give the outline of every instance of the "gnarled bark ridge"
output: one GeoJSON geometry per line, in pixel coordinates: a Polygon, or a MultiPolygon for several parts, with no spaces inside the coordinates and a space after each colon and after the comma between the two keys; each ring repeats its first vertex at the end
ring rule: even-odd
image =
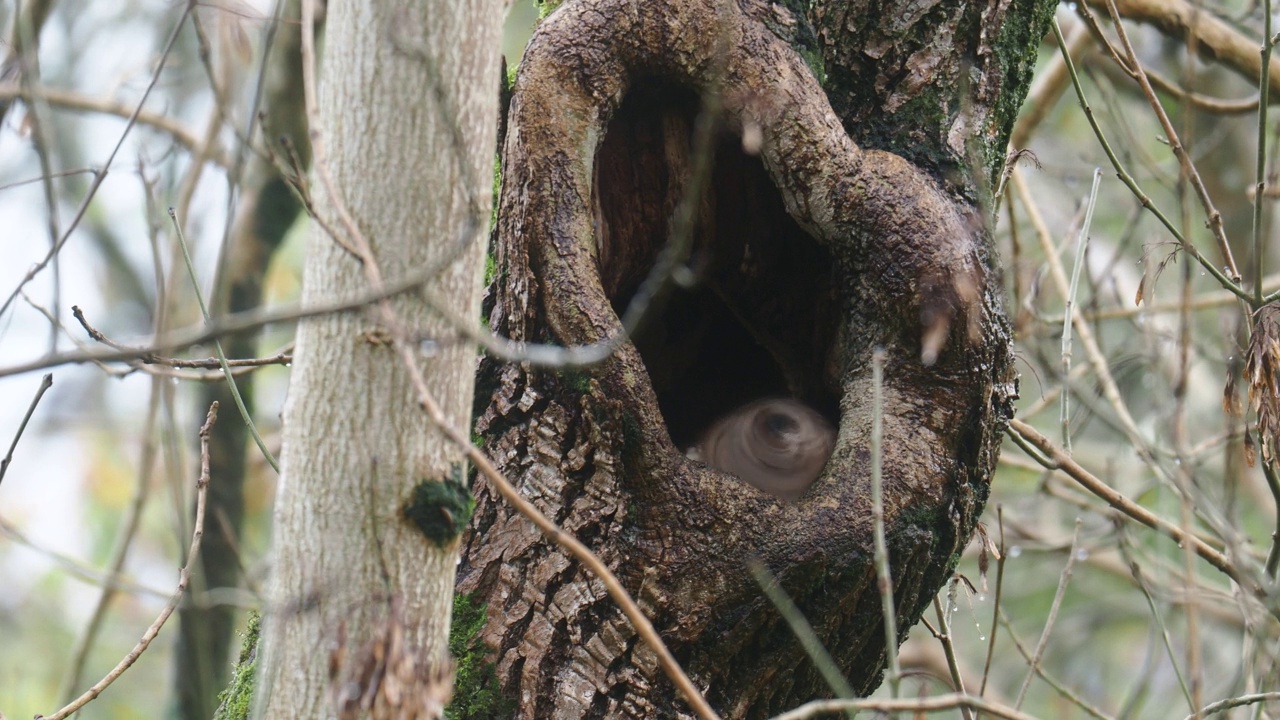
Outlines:
{"type": "MultiPolygon", "coordinates": [[[[491,327],[514,340],[575,345],[602,341],[621,333],[620,316],[667,240],[671,216],[690,178],[690,134],[700,95],[714,93],[723,105],[724,129],[688,264],[699,282],[661,301],[636,336],[595,369],[546,370],[486,361],[480,375],[478,428],[494,461],[540,509],[593,548],[637,598],[695,682],[726,717],[764,717],[829,691],[752,579],[744,561],[759,557],[798,603],[857,691],[869,692],[881,682],[885,638],[872,558],[870,496],[871,352],[886,348],[883,462],[886,516],[899,623],[904,633],[948,577],[982,510],[1014,392],[1009,335],[993,256],[980,216],[917,166],[890,152],[861,148],[850,139],[812,70],[779,32],[808,22],[780,5],[753,0],[571,0],[540,25],[521,63],[508,116],[491,327]],[[821,476],[792,503],[770,495],[683,453],[719,416],[753,399],[791,395],[814,407],[837,427],[834,451],[821,476]],[[759,139],[759,157],[742,152],[742,137],[759,139]]],[[[677,717],[685,707],[603,588],[478,480],[478,507],[459,571],[458,589],[489,602],[485,631],[503,687],[520,702],[520,717],[677,717]]]]}

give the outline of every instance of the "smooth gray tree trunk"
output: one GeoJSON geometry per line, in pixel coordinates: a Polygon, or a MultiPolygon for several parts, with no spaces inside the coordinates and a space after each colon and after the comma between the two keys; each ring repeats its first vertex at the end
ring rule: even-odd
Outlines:
{"type": "MultiPolygon", "coordinates": [[[[446,680],[447,645],[457,543],[432,544],[403,513],[416,486],[461,474],[462,453],[426,420],[394,342],[408,336],[429,390],[453,425],[469,425],[476,351],[470,345],[447,341],[457,333],[428,308],[425,296],[434,296],[454,316],[478,318],[497,114],[501,2],[440,0],[417,2],[331,0],[327,7],[326,42],[320,76],[320,138],[328,151],[328,166],[349,213],[370,246],[387,284],[435,268],[418,292],[405,293],[390,300],[399,327],[388,327],[376,308],[301,322],[284,421],[283,473],[276,502],[273,573],[257,699],[262,717],[310,719],[365,716],[364,693],[387,695],[387,687],[370,689],[370,654],[394,640],[427,679],[446,680]]],[[[369,291],[366,269],[316,222],[308,243],[302,302],[312,305],[369,291]]],[[[345,234],[335,203],[314,171],[309,188],[325,225],[345,234]]]]}

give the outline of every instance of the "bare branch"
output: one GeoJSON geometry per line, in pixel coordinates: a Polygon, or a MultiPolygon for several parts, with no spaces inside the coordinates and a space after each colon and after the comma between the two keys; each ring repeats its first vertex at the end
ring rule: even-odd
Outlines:
{"type": "MultiPolygon", "coordinates": [[[[1044,457],[1033,456],[1047,468],[1063,470],[1068,476],[1124,514],[1180,543],[1189,542],[1196,554],[1256,596],[1264,599],[1267,595],[1265,589],[1245,574],[1228,558],[1194,535],[1189,535],[1179,526],[1154,514],[1116,491],[1068,457],[1047,438],[1034,428],[1019,420],[1013,418],[1010,422],[1010,434],[1036,448],[1044,457]]],[[[1272,614],[1280,613],[1273,607],[1272,614]]]]}
{"type": "Polygon", "coordinates": [[[5,456],[0,462],[0,482],[2,482],[5,474],[13,458],[14,451],[28,423],[41,399],[45,393],[53,384],[51,373],[44,375],[38,388],[16,432],[9,448],[5,456]]]}
{"type": "Polygon", "coordinates": [[[186,562],[180,571],[178,585],[170,600],[133,649],[102,679],[78,698],[51,715],[42,716],[42,720],[63,720],[78,711],[85,705],[95,699],[138,660],[150,645],[186,593],[190,578],[190,570],[198,554],[203,532],[207,491],[209,482],[209,461],[208,436],[217,418],[218,407],[216,402],[210,407],[206,420],[199,433],[201,441],[201,471],[197,484],[197,500],[195,524],[186,562]]]}
{"type": "MultiPolygon", "coordinates": [[[[1248,80],[1257,83],[1261,74],[1260,40],[1250,39],[1204,8],[1186,0],[1118,0],[1115,4],[1119,15],[1124,18],[1151,25],[1167,35],[1185,41],[1193,39],[1200,55],[1219,61],[1248,80]]],[[[1280,98],[1280,59],[1271,62],[1271,92],[1280,98]]],[[[1090,5],[1106,8],[1106,0],[1089,0],[1090,5]]]]}
{"type": "Polygon", "coordinates": [[[868,711],[883,713],[908,712],[936,712],[961,708],[970,708],[988,716],[1008,720],[1037,720],[1034,716],[970,695],[954,693],[945,695],[915,699],[880,700],[874,699],[852,700],[822,700],[810,702],[795,709],[773,717],[772,720],[802,720],[845,710],[868,711]]]}
{"type": "MultiPolygon", "coordinates": [[[[133,118],[136,124],[152,128],[168,135],[181,147],[194,153],[201,147],[201,141],[193,133],[172,117],[164,114],[143,110],[141,104],[133,104],[102,98],[94,98],[73,91],[45,86],[37,86],[27,89],[15,84],[0,84],[0,101],[19,99],[27,100],[38,98],[53,107],[112,115],[126,119],[133,118]]],[[[228,159],[220,148],[210,148],[209,160],[222,168],[228,167],[228,159]]]]}
{"type": "Polygon", "coordinates": [[[72,220],[61,236],[41,261],[37,263],[29,270],[0,307],[0,316],[4,315],[24,286],[43,270],[60,251],[77,227],[87,211],[90,203],[108,174],[111,165],[137,121],[148,96],[154,88],[192,9],[192,4],[184,5],[184,10],[171,32],[147,87],[131,115],[115,146],[101,168],[96,174],[72,220]]]}

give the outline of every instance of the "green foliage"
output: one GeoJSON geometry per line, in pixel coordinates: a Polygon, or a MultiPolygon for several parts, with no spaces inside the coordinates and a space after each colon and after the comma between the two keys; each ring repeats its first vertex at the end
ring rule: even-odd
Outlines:
{"type": "Polygon", "coordinates": [[[409,500],[403,508],[404,516],[409,520],[430,540],[439,547],[444,547],[456,539],[466,527],[475,506],[474,500],[466,486],[461,463],[453,465],[451,477],[442,481],[424,480],[414,487],[409,500]]]}
{"type": "MultiPolygon", "coordinates": [[[[491,210],[489,229],[492,233],[497,224],[500,192],[502,177],[502,157],[500,151],[494,154],[492,189],[491,210]]],[[[483,286],[487,288],[491,287],[497,275],[496,263],[491,245],[490,249],[486,252],[484,269],[483,286]]],[[[489,329],[489,313],[490,307],[486,302],[482,307],[482,314],[481,319],[485,328],[489,329]]],[[[503,95],[509,97],[509,89],[505,89],[503,95]]],[[[501,112],[506,111],[505,106],[501,112]]],[[[510,76],[514,71],[509,71],[510,76]]]]}
{"type": "Polygon", "coordinates": [[[469,595],[455,595],[449,643],[449,650],[456,663],[456,672],[454,698],[444,713],[449,720],[487,720],[491,718],[512,717],[516,703],[501,693],[493,663],[486,660],[487,648],[478,636],[486,620],[486,606],[469,595]]]}
{"type": "Polygon", "coordinates": [[[592,375],[586,371],[574,369],[567,369],[561,372],[562,379],[576,394],[584,396],[590,394],[592,375]]]}
{"type": "Polygon", "coordinates": [[[492,284],[493,280],[497,277],[496,261],[492,253],[487,253],[485,260],[484,283],[486,287],[492,284]]]}
{"type": "Polygon", "coordinates": [[[257,651],[259,638],[261,618],[257,612],[251,612],[246,630],[243,635],[244,639],[230,685],[218,695],[219,704],[214,716],[214,720],[248,720],[252,707],[257,651]]]}
{"type": "Polygon", "coordinates": [[[807,48],[797,48],[798,53],[810,69],[818,83],[824,85],[827,81],[827,75],[825,67],[825,62],[821,52],[815,48],[811,49],[807,48]]]}
{"type": "MultiPolygon", "coordinates": [[[[502,174],[501,152],[495,153],[493,167],[492,197],[491,210],[491,214],[489,226],[491,231],[496,224],[498,213],[498,205],[502,174]]],[[[486,267],[486,284],[488,284],[488,267],[486,267]]]]}
{"type": "Polygon", "coordinates": [[[534,0],[538,10],[538,21],[543,20],[563,4],[563,0],[534,0]]]}

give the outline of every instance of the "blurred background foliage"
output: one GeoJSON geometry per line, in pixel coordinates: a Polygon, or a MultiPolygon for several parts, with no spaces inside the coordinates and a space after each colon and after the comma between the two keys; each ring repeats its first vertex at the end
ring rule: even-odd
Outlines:
{"type": "MultiPolygon", "coordinates": [[[[1260,578],[1276,525],[1277,503],[1245,438],[1257,416],[1226,412],[1232,401],[1247,406],[1248,310],[1180,249],[1170,233],[1120,181],[1083,112],[1051,35],[1042,46],[1038,79],[1014,140],[1022,155],[993,207],[1021,373],[1020,419],[1031,424],[1106,484],[1179,527],[1189,528],[1260,578]],[[1091,204],[1092,220],[1073,305],[1096,340],[1096,356],[1074,329],[1069,372],[1062,361],[1066,297],[1051,268],[1075,273],[1080,230],[1091,204]],[[1100,192],[1089,202],[1095,170],[1101,168],[1100,192]]],[[[1177,543],[1123,517],[1061,472],[1048,471],[1013,442],[1007,442],[986,513],[987,552],[977,539],[959,565],[958,580],[902,648],[907,694],[945,692],[960,678],[968,690],[1045,718],[1171,718],[1221,698],[1280,690],[1275,584],[1268,609],[1177,543]],[[945,634],[955,653],[952,668],[937,636],[945,634]]],[[[66,685],[77,662],[83,666],[77,694],[103,675],[131,648],[168,598],[189,539],[200,382],[220,382],[218,371],[89,364],[59,366],[0,486],[0,711],[13,719],[51,712],[73,693],[66,685]],[[95,640],[83,645],[98,605],[105,607],[95,640]],[[125,532],[136,508],[138,531],[125,532]]],[[[219,0],[198,6],[213,51],[207,66],[190,28],[178,34],[138,124],[128,135],[68,244],[0,316],[0,370],[91,343],[70,313],[77,304],[92,324],[119,343],[146,344],[155,327],[184,328],[200,322],[165,207],[188,207],[182,221],[205,293],[210,292],[228,220],[229,156],[250,112],[270,2],[219,0]],[[209,126],[214,150],[204,166],[175,138],[174,127],[198,145],[209,126]],[[221,109],[210,86],[211,72],[221,83],[227,106],[221,109]]],[[[17,7],[49,7],[40,35],[38,74],[0,77],[4,99],[24,93],[23,83],[48,89],[41,100],[8,106],[0,131],[0,294],[5,297],[50,250],[48,191],[64,231],[123,132],[184,8],[173,1],[62,2],[0,4],[0,28],[14,28],[17,7]],[[42,183],[42,157],[55,176],[42,183]]],[[[1207,58],[1206,48],[1145,23],[1125,22],[1141,64],[1195,95],[1161,90],[1159,98],[1212,197],[1246,288],[1255,269],[1253,193],[1258,157],[1257,79],[1207,58]]],[[[1216,267],[1225,265],[1200,204],[1142,90],[1091,34],[1075,4],[1063,4],[1058,15],[1085,94],[1115,155],[1147,195],[1216,267]]],[[[134,668],[80,714],[87,718],[165,717],[174,713],[172,648],[177,624],[167,628],[134,668]]],[[[251,445],[245,484],[245,520],[239,549],[244,588],[203,600],[253,609],[263,575],[275,474],[251,445]]],[[[272,364],[255,371],[255,421],[274,453],[289,370],[272,364]]],[[[302,244],[294,227],[263,278],[264,304],[277,307],[297,298],[302,244]]],[[[1272,225],[1277,139],[1274,112],[1264,129],[1267,188],[1260,216],[1266,291],[1280,289],[1272,225]]],[[[38,373],[0,375],[0,437],[11,438],[35,393],[38,373]]],[[[1263,34],[1263,4],[1228,0],[1192,9],[1218,19],[1257,49],[1263,34]]],[[[540,12],[533,2],[521,1],[509,10],[505,55],[513,66],[540,12]]],[[[292,324],[269,325],[258,343],[260,357],[288,348],[292,324]]],[[[1275,717],[1280,701],[1229,710],[1230,717],[1275,717]]],[[[1091,6],[1103,35],[1117,42],[1104,6],[1091,6]]],[[[3,55],[20,54],[21,32],[9,31],[3,55]]],[[[209,358],[211,345],[183,354],[209,358]]]]}

